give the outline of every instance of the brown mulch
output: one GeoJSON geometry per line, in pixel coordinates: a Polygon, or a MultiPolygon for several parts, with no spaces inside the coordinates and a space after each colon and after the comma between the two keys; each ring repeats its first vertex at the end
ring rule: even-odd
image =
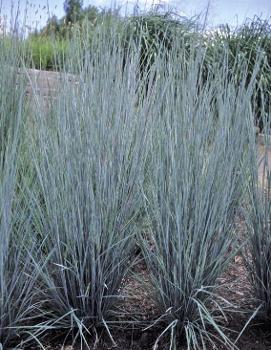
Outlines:
{"type": "MultiPolygon", "coordinates": [[[[236,306],[236,313],[229,313],[228,317],[228,321],[225,326],[229,328],[228,336],[234,341],[254,311],[256,306],[253,300],[252,293],[247,277],[247,273],[241,256],[237,255],[233,262],[220,280],[222,286],[221,291],[221,296],[236,306]],[[240,310],[251,310],[246,314],[240,312],[240,310]]],[[[130,317],[131,321],[142,320],[146,327],[149,321],[156,319],[156,308],[151,298],[151,289],[144,289],[141,282],[148,283],[149,276],[146,267],[143,262],[139,262],[134,269],[134,274],[127,279],[123,288],[123,295],[128,295],[124,299],[121,308],[126,320],[130,317]]],[[[95,349],[100,350],[152,350],[154,342],[159,334],[157,330],[150,330],[144,331],[142,324],[137,326],[124,328],[121,330],[111,331],[117,346],[115,346],[104,332],[102,336],[103,340],[95,349]]],[[[240,350],[271,350],[271,327],[265,327],[259,323],[254,318],[248,326],[238,341],[237,345],[240,350]]],[[[76,350],[87,349],[86,346],[73,346],[67,341],[64,347],[60,341],[59,345],[49,346],[45,350],[76,350]]],[[[159,346],[158,350],[165,350],[169,348],[166,344],[159,346]]],[[[221,346],[217,347],[222,350],[227,350],[228,347],[221,346]]],[[[187,346],[180,346],[178,350],[185,350],[187,346]]],[[[89,349],[94,349],[94,345],[89,345],[89,349]]],[[[89,344],[93,344],[90,338],[89,344]]],[[[213,350],[211,346],[208,350],[213,350]]]]}

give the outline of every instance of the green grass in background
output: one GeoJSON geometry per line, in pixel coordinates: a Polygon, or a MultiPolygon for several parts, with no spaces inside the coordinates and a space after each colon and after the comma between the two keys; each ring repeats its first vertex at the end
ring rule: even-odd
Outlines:
{"type": "Polygon", "coordinates": [[[67,39],[58,39],[52,38],[45,36],[31,36],[30,38],[26,39],[25,48],[31,58],[27,64],[31,67],[42,70],[55,70],[57,71],[63,69],[63,64],[69,43],[67,39]]]}

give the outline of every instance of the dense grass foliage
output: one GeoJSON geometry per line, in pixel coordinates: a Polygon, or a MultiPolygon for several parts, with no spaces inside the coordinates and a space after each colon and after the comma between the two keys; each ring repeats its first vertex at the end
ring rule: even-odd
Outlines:
{"type": "Polygon", "coordinates": [[[35,300],[35,294],[36,272],[33,267],[31,256],[31,252],[34,247],[29,237],[31,225],[31,219],[26,207],[22,205],[22,199],[24,195],[21,191],[18,179],[18,170],[20,161],[21,147],[26,107],[24,95],[25,91],[25,83],[23,78],[16,69],[20,62],[19,50],[16,41],[0,40],[0,87],[1,91],[0,98],[0,219],[0,348],[5,348],[9,345],[17,345],[20,341],[20,335],[27,330],[28,325],[34,320],[40,300],[35,300]]]}
{"type": "Polygon", "coordinates": [[[169,53],[175,45],[177,41],[188,48],[192,38],[196,38],[197,34],[197,24],[196,20],[175,16],[169,12],[162,14],[152,12],[142,15],[132,16],[128,21],[128,28],[126,35],[128,42],[132,39],[136,44],[140,52],[141,73],[144,75],[150,68],[161,50],[162,48],[165,54],[169,53]]]}
{"type": "Polygon", "coordinates": [[[247,196],[248,197],[247,204],[244,209],[247,229],[247,243],[244,248],[244,258],[249,274],[251,284],[255,294],[256,304],[260,307],[259,318],[263,321],[270,322],[271,314],[271,272],[270,268],[271,258],[271,230],[270,226],[271,210],[271,197],[270,158],[270,118],[263,118],[265,134],[264,142],[260,152],[252,139],[249,144],[250,146],[250,166],[248,169],[247,196]],[[261,170],[259,177],[257,170],[259,165],[261,170]]]}
{"type": "Polygon", "coordinates": [[[31,152],[37,176],[37,191],[30,200],[33,204],[36,235],[43,244],[44,255],[40,258],[47,263],[41,273],[41,282],[44,286],[43,297],[47,302],[50,311],[44,329],[53,324],[56,328],[66,328],[76,332],[84,339],[86,334],[94,331],[98,332],[101,326],[106,328],[110,334],[108,327],[114,307],[119,300],[121,283],[129,267],[134,239],[138,229],[136,219],[143,205],[141,195],[148,129],[147,113],[151,108],[152,99],[148,95],[144,99],[141,93],[143,82],[137,79],[139,56],[134,48],[130,48],[123,67],[123,59],[124,51],[117,36],[108,39],[101,27],[92,48],[92,54],[85,66],[81,69],[81,58],[73,54],[79,51],[73,46],[71,59],[73,65],[77,63],[77,83],[72,85],[64,75],[56,100],[52,103],[49,116],[36,94],[37,107],[33,122],[38,126],[33,139],[31,152]]]}
{"type": "MultiPolygon", "coordinates": [[[[227,68],[227,54],[222,62],[218,62],[215,71],[215,79],[202,80],[201,70],[204,64],[205,51],[197,50],[184,65],[182,56],[186,54],[182,47],[176,47],[170,59],[170,65],[166,65],[161,68],[156,88],[158,103],[155,110],[155,128],[153,132],[148,185],[145,190],[146,207],[151,225],[151,238],[147,237],[144,241],[144,256],[151,270],[158,305],[162,308],[160,321],[164,328],[158,340],[163,336],[169,336],[172,350],[182,338],[186,338],[188,349],[204,349],[207,343],[220,340],[229,348],[233,346],[223,334],[214,316],[212,303],[215,299],[217,281],[227,266],[231,257],[230,249],[234,250],[234,222],[235,212],[242,194],[242,173],[247,161],[247,123],[243,120],[251,120],[250,98],[253,91],[253,86],[246,87],[244,83],[237,88],[234,78],[228,79],[227,68]]],[[[243,67],[244,78],[246,68],[243,67]]]]}
{"type": "Polygon", "coordinates": [[[141,75],[149,69],[162,47],[168,54],[174,46],[181,43],[189,49],[191,39],[198,41],[198,45],[206,48],[204,71],[205,76],[213,72],[213,64],[227,46],[229,57],[229,74],[240,75],[239,68],[235,64],[237,56],[249,62],[246,79],[248,85],[252,75],[254,67],[259,55],[263,56],[261,67],[258,73],[256,86],[252,99],[255,110],[255,124],[263,129],[262,108],[268,113],[268,104],[270,103],[271,85],[270,67],[271,41],[270,19],[263,19],[255,17],[234,28],[225,25],[210,32],[201,25],[198,18],[191,18],[179,17],[171,12],[161,13],[155,8],[146,14],[136,15],[126,18],[122,18],[117,11],[102,13],[94,15],[91,8],[86,10],[87,14],[89,10],[90,17],[84,16],[75,23],[67,23],[62,20],[61,26],[53,16],[45,28],[39,33],[30,36],[26,41],[33,57],[32,65],[37,68],[53,70],[63,66],[63,59],[56,62],[55,52],[58,51],[58,57],[66,55],[68,43],[75,30],[84,33],[87,26],[89,42],[84,50],[89,50],[97,27],[103,26],[106,22],[109,26],[108,33],[111,31],[110,27],[111,23],[118,23],[118,32],[124,34],[123,43],[124,48],[132,39],[137,45],[138,49],[141,53],[141,75]]]}
{"type": "Polygon", "coordinates": [[[238,79],[239,73],[239,68],[236,64],[236,57],[245,59],[248,63],[246,80],[248,85],[252,77],[255,64],[259,57],[262,57],[260,69],[257,74],[255,89],[252,100],[252,105],[255,111],[255,124],[259,126],[262,131],[264,123],[269,111],[270,98],[271,94],[271,77],[270,73],[271,61],[271,25],[270,18],[265,20],[254,16],[253,20],[247,20],[242,24],[232,30],[228,25],[221,26],[216,32],[210,34],[206,37],[208,50],[207,58],[208,66],[207,70],[212,70],[212,63],[218,53],[224,51],[225,45],[228,49],[229,57],[229,73],[234,74],[238,79]]]}
{"type": "Polygon", "coordinates": [[[63,67],[65,56],[67,51],[68,41],[64,39],[58,39],[54,37],[51,38],[47,36],[36,36],[32,35],[25,43],[25,49],[27,53],[26,58],[26,64],[31,67],[42,70],[58,70],[63,67]]]}
{"type": "MultiPolygon", "coordinates": [[[[117,312],[122,299],[122,288],[130,268],[134,264],[136,243],[140,242],[144,259],[151,277],[155,308],[159,318],[152,320],[149,328],[157,330],[153,345],[156,350],[163,339],[171,350],[183,344],[189,349],[205,349],[207,345],[216,348],[221,342],[229,348],[236,348],[234,341],[225,335],[226,317],[223,307],[226,301],[218,296],[219,279],[237,250],[234,218],[241,205],[245,203],[248,230],[246,251],[247,263],[256,294],[269,314],[270,308],[269,238],[270,198],[259,190],[253,120],[255,113],[255,95],[264,90],[265,82],[258,78],[263,66],[269,67],[261,45],[255,42],[253,62],[248,55],[234,55],[230,46],[223,41],[210,53],[209,39],[201,42],[193,23],[181,25],[173,20],[168,24],[167,19],[138,17],[134,22],[116,20],[114,16],[108,16],[94,27],[85,23],[83,28],[75,26],[67,41],[33,42],[32,58],[20,40],[0,38],[0,273],[0,348],[16,347],[31,339],[41,344],[44,336],[55,330],[91,348],[105,333],[115,343],[113,326],[127,322],[117,312]],[[52,53],[51,68],[62,70],[54,94],[45,101],[41,91],[25,68],[26,61],[33,62],[41,44],[48,45],[45,61],[39,56],[39,68],[47,67],[52,53]]],[[[264,120],[268,101],[267,93],[261,93],[261,110],[264,120]]]]}

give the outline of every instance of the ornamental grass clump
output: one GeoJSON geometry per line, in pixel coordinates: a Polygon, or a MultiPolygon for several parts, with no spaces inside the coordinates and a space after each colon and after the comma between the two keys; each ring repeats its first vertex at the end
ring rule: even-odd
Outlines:
{"type": "Polygon", "coordinates": [[[271,229],[270,225],[271,219],[271,185],[270,168],[271,164],[270,153],[270,118],[263,117],[264,125],[264,132],[263,145],[257,144],[251,134],[250,151],[250,166],[248,170],[246,185],[247,200],[244,209],[246,228],[246,244],[244,248],[244,257],[255,299],[256,307],[258,307],[258,317],[261,321],[270,322],[271,318],[271,229]]]}
{"type": "Polygon", "coordinates": [[[193,50],[190,45],[191,53],[188,57],[183,47],[176,47],[167,63],[160,62],[155,94],[157,102],[153,110],[154,122],[151,135],[151,142],[145,191],[145,203],[150,225],[150,235],[143,236],[144,255],[150,270],[157,304],[160,308],[160,317],[155,321],[153,326],[161,325],[161,332],[155,344],[155,350],[163,337],[169,339],[169,349],[176,349],[184,339],[188,349],[205,349],[208,342],[215,348],[220,342],[232,349],[236,345],[226,337],[221,321],[224,317],[223,306],[227,305],[226,301],[217,296],[218,279],[226,269],[236,249],[234,235],[234,219],[242,194],[242,175],[247,163],[247,130],[251,114],[250,100],[253,88],[252,83],[246,86],[246,64],[240,62],[243,66],[243,78],[237,87],[234,77],[229,77],[227,69],[228,59],[226,50],[221,62],[214,62],[213,67],[215,74],[203,79],[202,70],[204,66],[205,51],[199,48],[193,50]]]}
{"type": "Polygon", "coordinates": [[[164,13],[159,13],[159,7],[154,6],[149,12],[138,15],[131,16],[128,20],[127,30],[127,34],[126,34],[128,41],[132,38],[138,46],[138,50],[140,51],[141,71],[142,76],[147,73],[148,70],[155,61],[156,57],[160,55],[162,48],[165,54],[169,53],[174,46],[174,42],[181,40],[183,44],[187,49],[192,38],[196,39],[198,36],[197,30],[198,24],[196,19],[189,19],[185,17],[179,16],[170,11],[161,11],[164,13]]]}
{"type": "Polygon", "coordinates": [[[262,130],[264,126],[264,120],[265,116],[262,112],[262,108],[264,108],[266,113],[268,112],[270,101],[271,77],[270,73],[271,57],[271,17],[265,19],[255,16],[251,19],[247,19],[240,25],[235,28],[232,28],[228,25],[224,25],[204,37],[208,43],[208,53],[206,58],[207,70],[211,69],[212,63],[218,53],[222,51],[225,46],[227,46],[229,51],[229,71],[236,75],[237,78],[239,75],[239,67],[235,64],[237,56],[246,58],[248,63],[247,72],[247,83],[252,78],[255,65],[258,59],[259,51],[261,52],[262,58],[260,68],[257,73],[256,82],[252,103],[254,110],[254,117],[255,123],[262,130]],[[263,96],[265,104],[263,106],[262,102],[263,96]]]}
{"type": "Polygon", "coordinates": [[[0,127],[0,348],[6,349],[11,346],[17,346],[22,340],[22,336],[27,334],[37,315],[38,303],[35,299],[35,284],[37,275],[32,263],[33,243],[29,235],[31,226],[29,214],[22,198],[24,194],[22,193],[18,175],[21,159],[21,147],[25,115],[25,84],[21,75],[19,75],[17,69],[20,60],[19,57],[18,44],[15,40],[2,37],[0,41],[0,127]]]}
{"type": "Polygon", "coordinates": [[[66,68],[69,72],[70,62],[77,65],[74,69],[78,73],[72,83],[69,74],[63,74],[55,97],[49,109],[45,109],[36,90],[35,97],[36,104],[34,122],[37,127],[33,135],[31,152],[37,178],[37,187],[30,201],[35,211],[34,222],[36,237],[43,242],[43,253],[41,258],[44,262],[44,267],[41,271],[41,282],[44,286],[42,298],[46,300],[48,313],[44,322],[40,327],[41,332],[51,328],[67,329],[72,331],[74,338],[87,342],[85,337],[89,334],[96,334],[97,341],[100,328],[104,328],[111,338],[110,325],[113,308],[121,300],[120,287],[131,261],[137,227],[137,218],[142,207],[141,184],[143,180],[143,166],[145,158],[149,118],[148,114],[151,107],[152,96],[142,96],[144,81],[137,79],[139,56],[131,45],[128,54],[122,47],[118,33],[107,35],[101,25],[97,30],[91,51],[85,53],[84,61],[80,53],[83,46],[75,40],[70,43],[74,46],[66,63],[66,68]]]}

